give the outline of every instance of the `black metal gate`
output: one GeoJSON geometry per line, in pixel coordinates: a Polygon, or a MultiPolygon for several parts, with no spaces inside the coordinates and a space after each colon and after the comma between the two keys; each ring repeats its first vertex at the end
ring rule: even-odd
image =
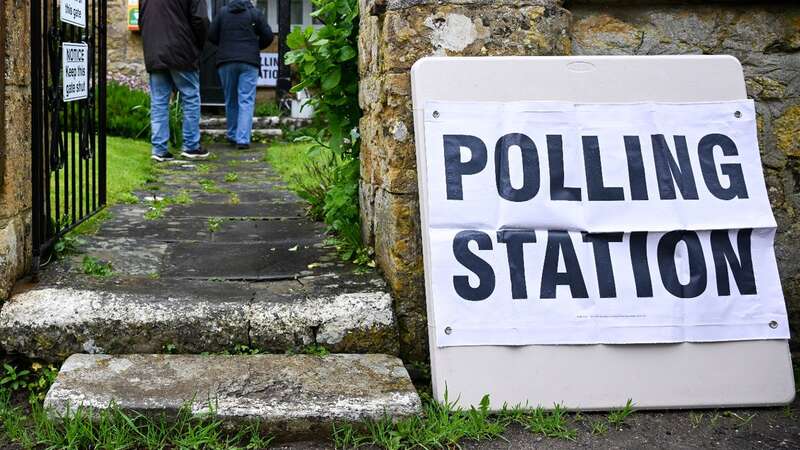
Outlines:
{"type": "Polygon", "coordinates": [[[32,165],[33,267],[35,273],[43,256],[47,255],[59,238],[100,210],[106,204],[106,34],[107,12],[106,0],[31,0],[32,165]]]}

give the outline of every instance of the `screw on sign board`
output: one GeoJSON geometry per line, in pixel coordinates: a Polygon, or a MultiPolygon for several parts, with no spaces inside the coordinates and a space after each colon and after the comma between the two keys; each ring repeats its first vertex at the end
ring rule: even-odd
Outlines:
{"type": "Polygon", "coordinates": [[[60,17],[61,21],[82,28],[86,28],[86,0],[61,0],[60,9],[60,17]]]}
{"type": "Polygon", "coordinates": [[[88,98],[88,70],[89,46],[84,43],[62,43],[62,73],[63,101],[68,102],[88,98]]]}
{"type": "Polygon", "coordinates": [[[776,224],[768,200],[759,154],[753,102],[746,99],[741,68],[733,57],[586,57],[436,58],[420,60],[412,74],[434,392],[442,400],[445,388],[466,405],[475,405],[488,393],[495,409],[506,403],[593,409],[620,407],[630,398],[641,408],[784,404],[795,394],[788,348],[788,321],[773,249],[776,224]]]}

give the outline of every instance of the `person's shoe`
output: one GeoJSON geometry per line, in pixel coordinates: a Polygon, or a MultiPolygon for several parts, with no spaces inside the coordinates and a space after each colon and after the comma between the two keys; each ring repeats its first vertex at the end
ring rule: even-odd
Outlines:
{"type": "Polygon", "coordinates": [[[160,155],[156,154],[151,154],[151,159],[152,159],[158,162],[163,162],[170,161],[174,160],[174,156],[171,152],[167,152],[165,153],[160,155]]]}
{"type": "Polygon", "coordinates": [[[210,153],[206,150],[201,147],[196,148],[198,149],[192,150],[183,150],[180,156],[190,159],[204,159],[209,157],[210,153]]]}
{"type": "Polygon", "coordinates": [[[250,148],[250,144],[237,144],[237,149],[242,150],[248,149],[250,148]]]}

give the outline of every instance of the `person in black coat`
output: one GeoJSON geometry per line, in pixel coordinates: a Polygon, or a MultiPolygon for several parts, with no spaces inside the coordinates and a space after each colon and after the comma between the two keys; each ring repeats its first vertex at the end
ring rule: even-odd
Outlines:
{"type": "Polygon", "coordinates": [[[234,0],[223,8],[212,23],[208,38],[210,42],[218,46],[216,62],[225,97],[227,130],[227,140],[239,148],[249,148],[251,138],[252,124],[260,62],[260,50],[270,45],[273,40],[273,34],[263,14],[253,6],[250,0],[234,0]]]}
{"type": "Polygon", "coordinates": [[[179,91],[183,112],[183,143],[182,156],[192,159],[203,159],[209,154],[201,148],[199,124],[200,116],[199,61],[209,26],[208,13],[206,0],[140,0],[139,25],[142,37],[145,63],[150,78],[152,158],[158,162],[174,159],[167,147],[170,138],[169,119],[169,104],[173,91],[179,91]]]}

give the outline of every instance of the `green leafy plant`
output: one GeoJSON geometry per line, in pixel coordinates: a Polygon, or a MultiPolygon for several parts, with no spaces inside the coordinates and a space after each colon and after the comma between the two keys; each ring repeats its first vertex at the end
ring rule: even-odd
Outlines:
{"type": "Polygon", "coordinates": [[[149,112],[150,108],[150,98],[147,92],[124,85],[115,81],[109,81],[106,90],[107,120],[107,134],[114,136],[141,139],[146,139],[150,124],[149,112]]]}
{"type": "Polygon", "coordinates": [[[69,255],[80,253],[79,247],[84,241],[78,237],[68,234],[59,238],[53,246],[53,251],[57,259],[58,258],[62,258],[69,255]]]}
{"type": "Polygon", "coordinates": [[[229,203],[233,205],[237,205],[240,204],[240,199],[239,195],[235,192],[231,192],[229,195],[229,203]]]}
{"type": "Polygon", "coordinates": [[[329,152],[329,156],[308,165],[307,169],[313,182],[301,185],[300,195],[311,204],[310,215],[317,219],[323,219],[335,237],[335,244],[343,259],[367,266],[372,262],[371,251],[363,247],[358,203],[359,162],[358,157],[359,142],[358,123],[361,113],[358,103],[358,71],[357,64],[358,0],[312,0],[316,10],[312,15],[323,25],[319,27],[296,28],[287,36],[287,43],[291,50],[286,56],[287,64],[294,65],[301,81],[292,88],[292,92],[307,91],[312,95],[308,103],[316,111],[318,122],[295,140],[310,143],[310,155],[329,152]]]}
{"type": "Polygon", "coordinates": [[[312,94],[308,104],[324,119],[327,126],[318,128],[314,138],[318,145],[329,147],[335,154],[348,154],[353,157],[357,157],[358,150],[355,132],[361,113],[358,103],[358,78],[357,55],[358,17],[359,13],[357,0],[312,0],[315,10],[311,15],[323,25],[317,27],[295,28],[287,37],[287,43],[291,51],[286,54],[286,63],[295,66],[300,76],[300,82],[291,88],[294,93],[306,90],[312,94]]]}
{"type": "Polygon", "coordinates": [[[15,391],[26,388],[28,385],[28,379],[31,372],[28,370],[19,370],[15,367],[7,363],[3,363],[4,375],[0,380],[0,386],[10,390],[15,391]]]}
{"type": "Polygon", "coordinates": [[[105,263],[92,256],[86,255],[82,261],[82,273],[96,277],[110,277],[113,273],[113,269],[111,263],[105,263]]]}
{"type": "Polygon", "coordinates": [[[225,182],[229,183],[233,183],[239,180],[239,175],[235,172],[230,172],[225,175],[224,180],[225,182]]]}
{"type": "Polygon", "coordinates": [[[28,383],[27,387],[31,395],[29,401],[34,402],[39,402],[43,401],[48,390],[55,380],[58,374],[58,369],[52,365],[45,365],[34,361],[31,366],[33,380],[28,383]]]}

